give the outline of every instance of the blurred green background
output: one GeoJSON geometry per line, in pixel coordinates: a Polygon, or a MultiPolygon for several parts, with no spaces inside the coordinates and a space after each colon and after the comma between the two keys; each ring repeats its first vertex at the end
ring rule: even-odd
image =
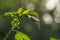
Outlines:
{"type": "MultiPolygon", "coordinates": [[[[45,8],[45,4],[46,0],[0,0],[0,40],[3,40],[4,37],[8,31],[11,27],[10,20],[11,22],[11,18],[9,17],[7,17],[3,16],[5,12],[10,12],[8,11],[14,12],[12,11],[17,11],[18,8],[23,7],[25,8],[23,9],[28,9],[28,8],[32,10],[33,12],[33,10],[37,12],[39,14],[40,20],[41,21],[40,24],[40,31],[37,27],[36,24],[27,18],[24,18],[21,22],[21,29],[20,30],[26,34],[33,40],[55,40],[59,39],[60,40],[59,37],[60,39],[60,23],[55,23],[53,13],[53,11],[52,11],[48,13],[46,9],[45,8]],[[48,19],[49,17],[51,20],[48,19]],[[46,19],[47,19],[47,21],[46,23],[46,19]],[[43,17],[48,17],[46,18],[43,17]],[[45,20],[45,21],[44,22],[44,20],[45,20]],[[49,20],[49,21],[48,22],[48,20],[49,20]],[[52,23],[52,21],[53,21],[53,22],[52,23]]],[[[14,34],[16,33],[12,32],[12,35],[11,33],[7,40],[14,40],[14,34]]]]}

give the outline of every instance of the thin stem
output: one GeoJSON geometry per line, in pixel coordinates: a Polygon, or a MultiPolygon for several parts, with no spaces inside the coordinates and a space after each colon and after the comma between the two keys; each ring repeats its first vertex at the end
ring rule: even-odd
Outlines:
{"type": "MultiPolygon", "coordinates": [[[[3,40],[7,40],[7,39],[12,31],[16,32],[17,31],[13,29],[16,27],[11,27],[6,35],[3,40]]],[[[18,25],[17,27],[19,27],[18,25]]]]}
{"type": "Polygon", "coordinates": [[[10,35],[12,27],[11,29],[9,29],[8,33],[6,35],[3,40],[7,40],[8,36],[10,35]]]}
{"type": "Polygon", "coordinates": [[[7,40],[7,39],[12,31],[16,32],[16,29],[15,31],[13,27],[10,29],[9,29],[8,33],[6,35],[3,40],[7,40]],[[12,30],[12,28],[13,28],[13,29],[12,30]]]}

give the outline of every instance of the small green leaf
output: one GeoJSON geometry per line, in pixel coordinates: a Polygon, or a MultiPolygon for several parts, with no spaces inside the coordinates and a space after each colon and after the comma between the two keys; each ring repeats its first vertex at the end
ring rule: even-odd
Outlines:
{"type": "Polygon", "coordinates": [[[7,12],[3,15],[6,16],[15,17],[16,13],[17,12],[7,12]]]}
{"type": "Polygon", "coordinates": [[[21,15],[23,14],[19,14],[19,17],[23,16],[21,15]]]}
{"type": "Polygon", "coordinates": [[[38,13],[33,11],[29,13],[29,15],[37,17],[39,17],[38,13]]]}
{"type": "Polygon", "coordinates": [[[23,7],[22,7],[20,8],[19,8],[17,12],[18,12],[19,15],[23,10],[23,7]]]}
{"type": "Polygon", "coordinates": [[[31,11],[28,9],[24,11],[23,14],[27,14],[26,15],[31,11]]]}
{"type": "Polygon", "coordinates": [[[37,17],[30,15],[28,15],[28,18],[32,18],[34,21],[38,21],[39,22],[40,21],[37,17]]]}
{"type": "Polygon", "coordinates": [[[16,31],[15,38],[15,40],[31,40],[27,35],[19,31],[16,31]]]}
{"type": "Polygon", "coordinates": [[[12,12],[7,12],[3,15],[6,16],[11,16],[12,14],[12,12]]]}
{"type": "Polygon", "coordinates": [[[12,29],[18,26],[20,23],[19,19],[15,18],[11,21],[11,24],[13,28],[12,29]]]}

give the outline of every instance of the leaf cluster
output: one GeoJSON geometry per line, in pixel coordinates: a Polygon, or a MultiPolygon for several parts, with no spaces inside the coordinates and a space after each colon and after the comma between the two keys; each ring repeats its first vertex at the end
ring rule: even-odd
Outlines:
{"type": "MultiPolygon", "coordinates": [[[[26,17],[31,18],[35,21],[38,21],[37,24],[38,24],[39,20],[38,17],[39,19],[38,13],[34,11],[32,11],[28,9],[24,10],[22,6],[21,8],[20,8],[15,12],[7,12],[3,15],[6,16],[10,16],[12,19],[12,21],[10,22],[12,26],[11,29],[12,30],[14,30],[14,28],[19,27],[20,23],[20,22],[22,18],[28,16],[26,17]]],[[[16,31],[15,40],[30,40],[30,38],[26,35],[23,33],[19,31],[16,31]]]]}

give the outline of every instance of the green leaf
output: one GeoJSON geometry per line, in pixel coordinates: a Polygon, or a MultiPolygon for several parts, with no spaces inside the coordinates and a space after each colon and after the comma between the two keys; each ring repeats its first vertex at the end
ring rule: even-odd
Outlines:
{"type": "Polygon", "coordinates": [[[36,17],[28,15],[28,18],[30,18],[32,22],[33,20],[36,24],[39,30],[40,28],[40,20],[36,17]]]}
{"type": "Polygon", "coordinates": [[[20,8],[19,8],[17,12],[18,12],[19,15],[23,10],[23,7],[22,7],[20,8]]]}
{"type": "Polygon", "coordinates": [[[40,21],[37,17],[29,15],[28,14],[28,18],[30,18],[34,20],[34,21],[38,21],[39,22],[40,21]]]}
{"type": "Polygon", "coordinates": [[[23,16],[21,15],[23,14],[19,14],[19,17],[23,16]]]}
{"type": "Polygon", "coordinates": [[[31,11],[28,9],[24,11],[23,14],[23,15],[27,14],[26,15],[31,11]]]}
{"type": "Polygon", "coordinates": [[[29,15],[37,17],[39,17],[38,13],[33,11],[29,13],[29,15]]]}
{"type": "Polygon", "coordinates": [[[50,40],[56,40],[56,38],[51,37],[50,40]]]}
{"type": "Polygon", "coordinates": [[[16,31],[15,38],[15,40],[31,40],[27,35],[19,31],[16,31]]]}
{"type": "Polygon", "coordinates": [[[3,15],[5,16],[16,17],[14,16],[18,13],[14,12],[7,12],[3,15]]]}
{"type": "Polygon", "coordinates": [[[7,12],[3,15],[6,16],[11,16],[12,14],[12,12],[7,12]]]}
{"type": "Polygon", "coordinates": [[[19,19],[15,18],[11,21],[12,29],[12,30],[20,24],[20,23],[19,19]]]}

